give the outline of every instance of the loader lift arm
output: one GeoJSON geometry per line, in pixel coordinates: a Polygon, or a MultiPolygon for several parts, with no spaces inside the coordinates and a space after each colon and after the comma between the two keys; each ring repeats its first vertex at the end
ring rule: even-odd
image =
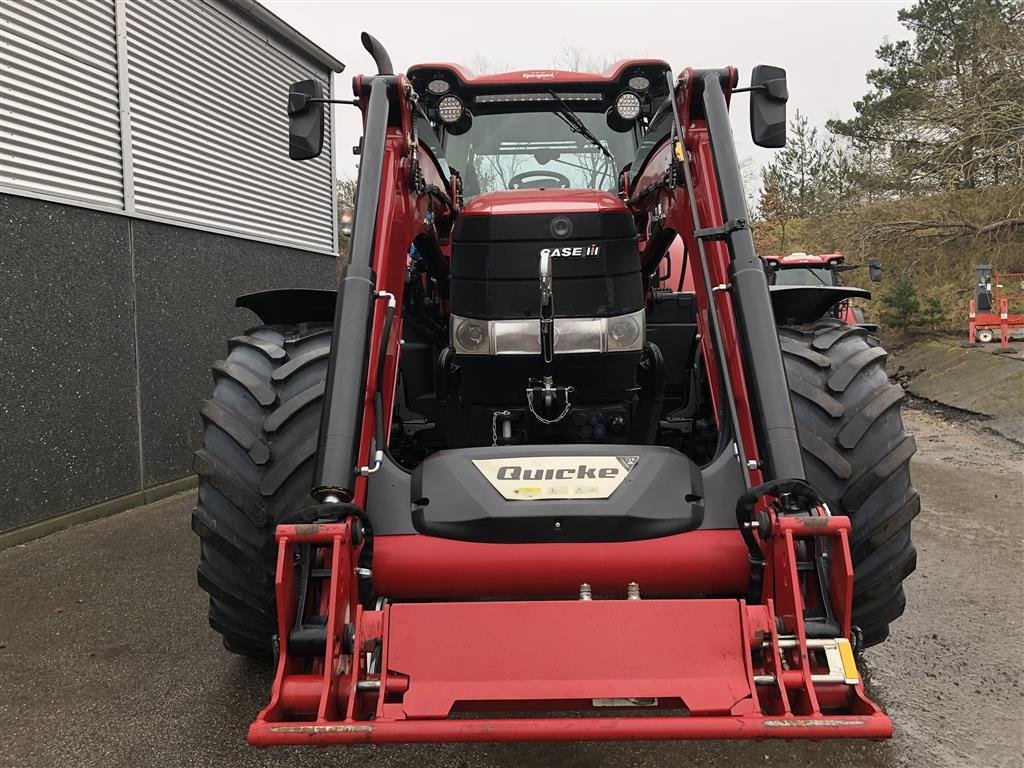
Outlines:
{"type": "Polygon", "coordinates": [[[419,153],[413,124],[414,94],[405,76],[386,74],[354,80],[365,126],[351,258],[340,286],[313,490],[318,507],[277,528],[278,661],[271,699],[248,731],[253,745],[515,740],[888,737],[892,723],[866,696],[852,656],[850,522],[816,502],[806,483],[763,267],[754,253],[728,119],[728,97],[737,80],[735,70],[685,70],[669,90],[678,125],[625,181],[629,208],[652,240],[663,230],[680,234],[693,258],[700,336],[722,433],[734,439],[749,494],[738,502],[746,545],[734,532],[694,531],[666,539],[684,546],[687,537],[719,532],[725,549],[750,551],[732,581],[752,587],[746,597],[692,598],[393,602],[373,598],[374,566],[399,548],[481,554],[465,561],[464,579],[493,580],[504,564],[548,556],[570,564],[590,546],[611,557],[647,543],[461,545],[427,536],[375,536],[364,512],[374,453],[383,450],[395,395],[400,345],[405,272],[410,245],[420,237],[439,244],[438,230],[457,216],[458,180],[447,180],[428,153],[419,153]],[[607,716],[638,705],[670,710],[657,717],[607,716]],[[429,189],[443,190],[450,204],[437,207],[429,189]],[[590,717],[559,716],[566,709],[585,709],[590,717]]]}

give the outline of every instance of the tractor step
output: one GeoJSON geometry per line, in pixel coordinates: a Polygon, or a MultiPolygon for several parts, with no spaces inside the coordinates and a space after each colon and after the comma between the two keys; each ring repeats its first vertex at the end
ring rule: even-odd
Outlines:
{"type": "MultiPolygon", "coordinates": [[[[892,722],[866,697],[848,639],[807,637],[803,619],[773,600],[757,605],[733,598],[558,600],[379,603],[370,610],[351,597],[358,594],[360,534],[351,518],[343,522],[278,527],[277,593],[280,655],[271,701],[249,729],[252,745],[460,741],[779,738],[888,738],[892,722]],[[301,626],[322,626],[319,654],[310,654],[310,647],[291,649],[298,611],[301,626]],[[310,558],[330,573],[321,580],[302,579],[310,558]]],[[[782,580],[796,585],[797,567],[795,537],[832,537],[835,573],[848,570],[847,519],[820,518],[816,521],[785,520],[778,524],[772,569],[782,580]]]]}

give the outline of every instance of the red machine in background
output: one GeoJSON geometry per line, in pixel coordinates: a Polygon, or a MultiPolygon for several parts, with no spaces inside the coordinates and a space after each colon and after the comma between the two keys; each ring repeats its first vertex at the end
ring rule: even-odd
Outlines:
{"type": "Polygon", "coordinates": [[[994,273],[991,265],[979,265],[976,270],[975,294],[969,305],[969,344],[990,343],[999,340],[1003,348],[1007,347],[1011,339],[1024,339],[1024,273],[994,273]]]}
{"type": "MultiPolygon", "coordinates": [[[[808,322],[819,317],[833,317],[851,325],[860,325],[874,331],[878,325],[866,323],[863,311],[852,304],[851,299],[856,298],[867,300],[871,298],[871,291],[844,285],[841,275],[845,272],[858,269],[863,265],[846,263],[844,255],[839,252],[815,255],[799,252],[783,256],[765,256],[774,312],[781,322],[808,322]]],[[[870,259],[867,265],[871,282],[879,282],[882,277],[881,263],[876,259],[870,259]]]]}

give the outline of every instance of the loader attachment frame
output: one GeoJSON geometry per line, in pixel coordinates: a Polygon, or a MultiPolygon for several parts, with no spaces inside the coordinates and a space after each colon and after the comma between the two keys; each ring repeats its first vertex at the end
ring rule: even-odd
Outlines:
{"type": "Polygon", "coordinates": [[[458,174],[447,177],[416,139],[414,94],[405,76],[385,74],[353,81],[365,125],[350,262],[340,284],[312,495],[320,503],[277,529],[278,658],[271,699],[248,731],[254,746],[444,741],[889,737],[891,721],[866,696],[852,650],[858,634],[851,624],[852,569],[848,518],[831,515],[807,484],[763,264],[754,251],[728,117],[728,100],[738,81],[735,69],[687,70],[668,81],[673,127],[622,181],[622,198],[652,250],[680,235],[690,256],[695,280],[699,339],[724,450],[736,454],[743,477],[733,530],[697,530],[645,541],[505,544],[454,541],[421,534],[376,536],[366,510],[368,477],[380,467],[395,397],[405,274],[411,244],[444,241],[460,211],[458,174]],[[659,570],[657,595],[629,583],[629,599],[591,599],[591,585],[570,582],[578,564],[592,564],[594,575],[648,573],[658,559],[673,566],[659,570]],[[454,562],[459,564],[457,587],[423,575],[454,562]],[[708,551],[722,557],[709,567],[708,551]]]}
{"type": "MultiPolygon", "coordinates": [[[[741,599],[546,600],[489,602],[380,603],[368,609],[359,603],[359,562],[365,534],[359,521],[338,504],[339,522],[279,526],[276,536],[280,653],[270,702],[250,728],[248,741],[256,746],[406,742],[788,738],[885,738],[891,735],[891,721],[865,695],[848,637],[811,637],[819,632],[803,619],[809,561],[802,550],[829,552],[825,577],[839,596],[851,592],[853,575],[848,542],[850,523],[845,517],[777,517],[763,536],[767,543],[767,591],[775,595],[756,605],[741,599]],[[309,558],[316,557],[317,594],[327,607],[321,648],[309,648],[296,613],[309,558]]],[[[849,628],[849,607],[837,619],[842,628],[849,628]]]]}

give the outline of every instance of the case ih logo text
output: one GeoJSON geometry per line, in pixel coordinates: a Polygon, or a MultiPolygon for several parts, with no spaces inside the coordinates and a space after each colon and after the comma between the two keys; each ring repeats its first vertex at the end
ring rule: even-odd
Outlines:
{"type": "Polygon", "coordinates": [[[584,479],[613,479],[619,475],[620,469],[613,467],[590,467],[585,464],[581,464],[576,468],[546,468],[529,469],[516,465],[506,465],[499,468],[496,476],[498,480],[561,480],[584,479]]]}
{"type": "Polygon", "coordinates": [[[590,244],[586,246],[545,248],[540,251],[540,256],[549,256],[553,258],[573,258],[596,257],[600,254],[600,246],[597,244],[590,244]]]}

